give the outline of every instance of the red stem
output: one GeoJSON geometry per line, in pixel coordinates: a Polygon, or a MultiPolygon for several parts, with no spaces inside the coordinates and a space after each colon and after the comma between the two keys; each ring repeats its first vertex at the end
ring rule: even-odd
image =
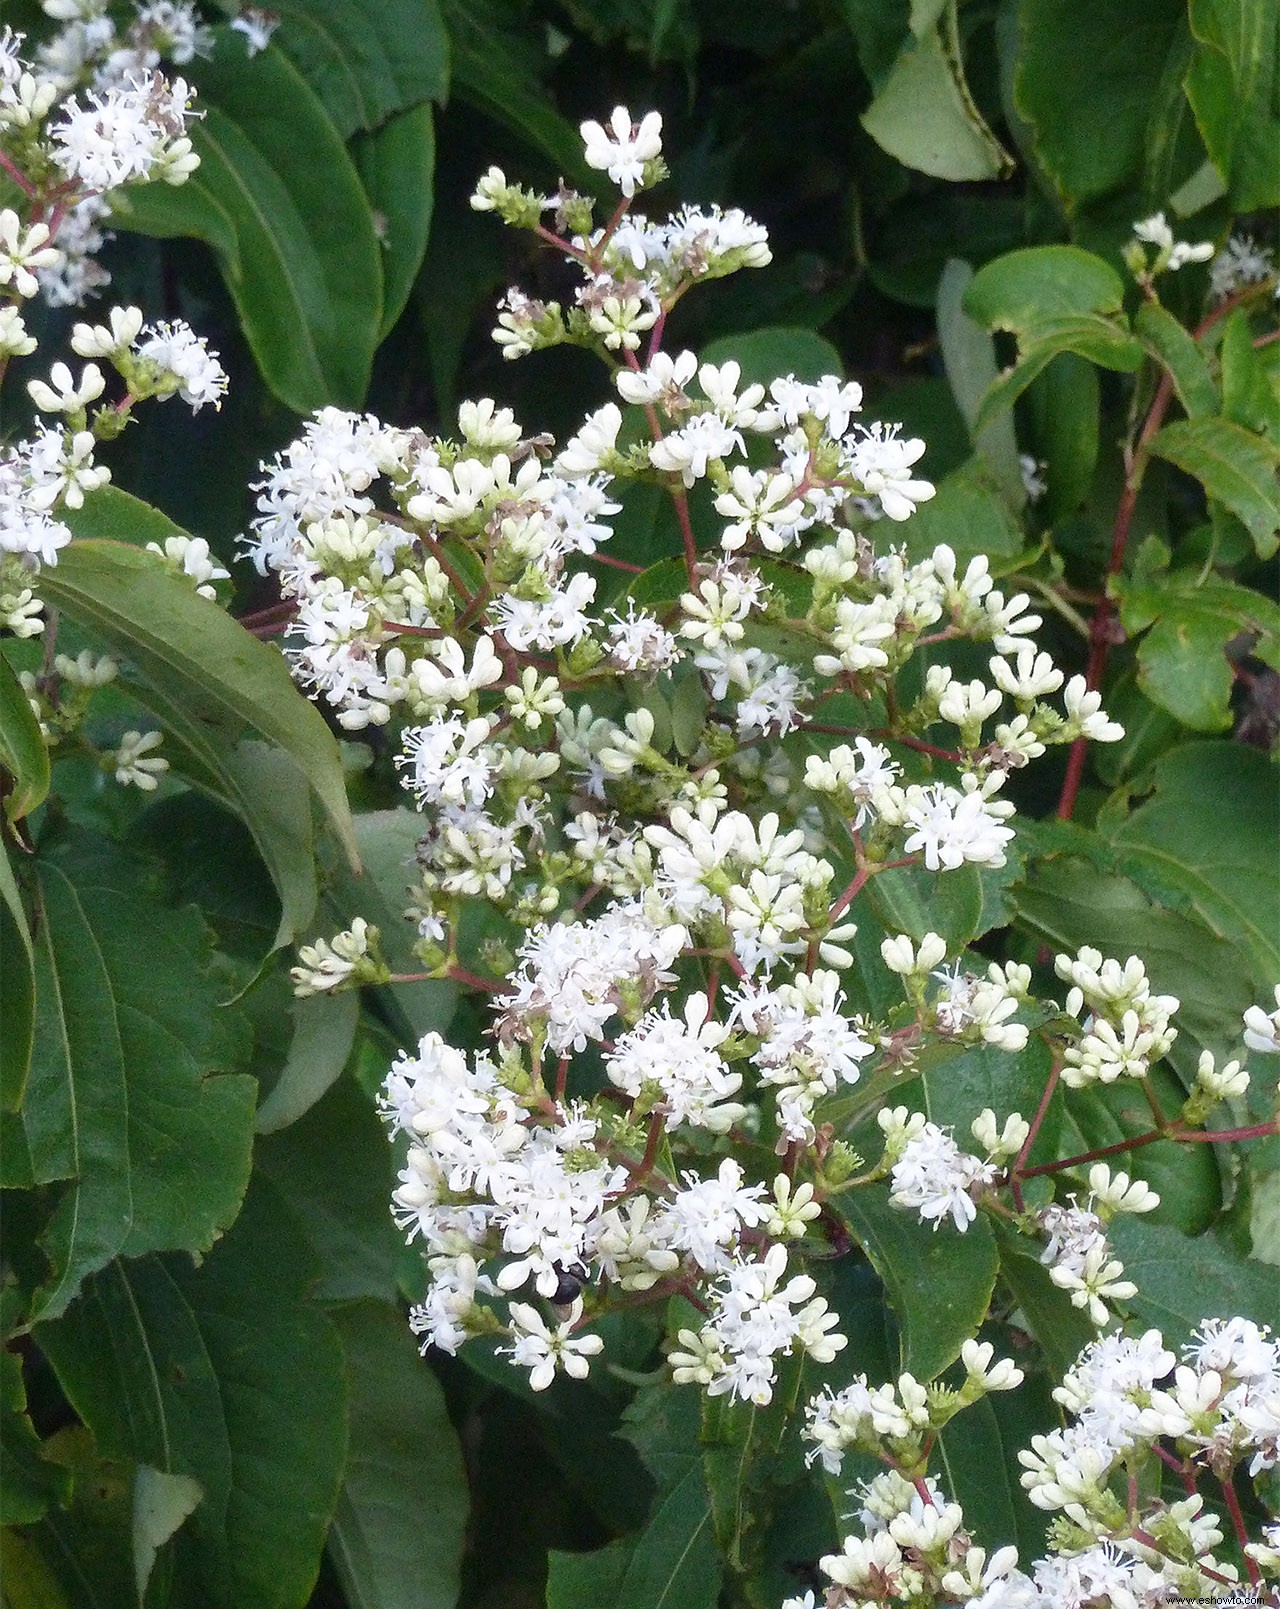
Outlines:
{"type": "Polygon", "coordinates": [[[1220,1477],[1220,1482],[1237,1541],[1240,1547],[1248,1576],[1251,1585],[1257,1586],[1260,1579],[1260,1573],[1254,1559],[1244,1551],[1249,1540],[1248,1534],[1232,1476],[1220,1477]]]}

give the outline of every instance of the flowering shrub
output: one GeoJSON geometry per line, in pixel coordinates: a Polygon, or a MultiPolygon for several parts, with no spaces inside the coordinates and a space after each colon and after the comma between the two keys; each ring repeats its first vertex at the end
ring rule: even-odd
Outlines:
{"type": "MultiPolygon", "coordinates": [[[[483,1516],[503,1434],[536,1434],[581,1487],[595,1519],[551,1532],[549,1605],[1141,1605],[1272,1593],[1280,1572],[1280,1312],[1269,1257],[1280,1008],[1268,911],[1265,761],[1241,744],[1186,740],[1221,726],[1233,672],[1260,682],[1277,652],[1274,607],[1231,575],[1276,553],[1272,257],[1247,236],[1186,240],[1165,211],[1139,217],[1111,261],[1055,240],[942,270],[937,293],[941,351],[973,460],[938,476],[929,439],[872,404],[827,345],[783,328],[684,343],[698,304],[772,271],[770,233],[736,206],[648,207],[669,176],[660,113],[589,119],[554,191],[488,169],[469,198],[480,227],[509,226],[525,273],[498,301],[491,389],[439,434],[340,405],[355,384],[312,305],[292,309],[315,365],[287,359],[248,261],[293,281],[296,259],[251,230],[244,194],[299,199],[246,84],[328,119],[272,16],[249,10],[215,32],[184,6],[143,5],[128,19],[52,0],[60,30],[36,48],[6,32],[0,56],[0,151],[15,194],[0,218],[0,339],[37,417],[0,458],[0,747],[7,822],[0,888],[7,1027],[0,1064],[6,1184],[20,1203],[5,1287],[5,1563],[30,1599],[276,1605],[311,1602],[322,1546],[347,1603],[456,1602],[467,1484],[483,1516]],[[230,555],[116,488],[98,454],[151,398],[221,405],[228,373],[188,323],[111,305],[71,324],[72,370],[29,310],[101,293],[107,222],[213,244],[255,362],[280,397],[327,400],[257,472],[244,550],[266,602],[232,618],[230,555]],[[1091,589],[1066,579],[1070,521],[1034,512],[1061,499],[1072,454],[1021,454],[1008,411],[1053,407],[1098,429],[1099,368],[1132,381],[1122,475],[1091,589]],[[499,400],[512,362],[554,363],[563,347],[603,361],[607,401],[573,402],[559,440],[499,400]],[[1191,479],[1209,522],[1147,530],[1161,464],[1191,479]],[[1238,812],[1204,842],[1204,795],[1228,763],[1238,771],[1238,812]],[[1022,508],[1043,535],[1025,550],[985,539],[1022,508]],[[192,181],[193,200],[166,213],[152,180],[192,181]],[[1127,632],[1134,667],[1102,689],[1127,632]]],[[[890,94],[895,65],[865,115],[868,132],[907,166],[924,164],[890,94]]],[[[1006,158],[973,107],[961,124],[997,166],[1006,158]]],[[[398,239],[376,282],[403,304],[398,239]]]]}

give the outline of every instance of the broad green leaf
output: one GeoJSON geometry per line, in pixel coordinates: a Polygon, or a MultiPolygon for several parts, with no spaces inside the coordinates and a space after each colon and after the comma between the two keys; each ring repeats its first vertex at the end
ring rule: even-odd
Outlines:
{"type": "Polygon", "coordinates": [[[983,396],[999,375],[994,342],[990,334],[964,311],[961,300],[974,275],[970,264],[951,258],[944,269],[938,285],[937,314],[939,340],[948,381],[980,456],[990,465],[1014,508],[1020,508],[1025,500],[1012,418],[1005,415],[995,420],[980,434],[974,428],[983,396]]]}
{"type": "Polygon", "coordinates": [[[459,1446],[437,1378],[421,1357],[401,1313],[394,1307],[365,1302],[338,1309],[334,1319],[344,1348],[349,1411],[349,1451],[327,1548],[351,1609],[452,1609],[458,1600],[460,1567],[468,1509],[467,1481],[459,1446]]]}
{"type": "Polygon", "coordinates": [[[814,331],[797,326],[776,326],[756,329],[711,341],[700,354],[701,361],[719,365],[733,358],[741,365],[743,386],[754,383],[767,385],[772,379],[789,374],[802,381],[814,382],[827,375],[843,376],[844,370],[840,355],[833,345],[814,331]]]}
{"type": "Polygon", "coordinates": [[[0,1579],[4,1580],[4,1609],[90,1609],[84,1602],[72,1605],[66,1597],[61,1583],[34,1543],[23,1534],[7,1526],[0,1530],[0,1579]]]}
{"type": "Polygon", "coordinates": [[[31,934],[22,898],[13,872],[8,845],[0,841],[0,976],[3,980],[3,1025],[0,1031],[0,1111],[16,1111],[21,1103],[30,1065],[35,1023],[35,962],[31,934]]]}
{"type": "Polygon", "coordinates": [[[382,251],[383,303],[378,339],[383,340],[391,332],[404,309],[426,254],[434,203],[435,141],[433,108],[427,103],[400,112],[375,132],[356,138],[353,149],[356,165],[374,212],[374,223],[382,251]]]}
{"type": "Polygon", "coordinates": [[[192,125],[191,138],[202,162],[196,175],[171,198],[167,185],[134,189],[117,215],[122,226],[153,235],[194,234],[214,247],[258,366],[275,395],[302,415],[329,404],[358,409],[365,396],[382,313],[382,266],[369,203],[339,133],[305,79],[274,44],[248,60],[242,36],[222,28],[212,58],[200,64],[198,88],[203,119],[192,125]]]}
{"type": "Polygon", "coordinates": [[[7,659],[0,653],[0,791],[3,795],[5,821],[12,823],[19,821],[43,801],[49,786],[49,755],[39,724],[23,689],[7,659]]]}
{"type": "MultiPolygon", "coordinates": [[[[56,1432],[47,1445],[49,1457],[62,1465],[72,1483],[71,1499],[67,1506],[49,1510],[38,1525],[25,1533],[36,1545],[74,1609],[135,1609],[138,1604],[130,1545],[132,1472],[127,1464],[100,1455],[89,1432],[77,1424],[56,1432]]],[[[62,1602],[57,1596],[38,1600],[40,1609],[62,1602]]],[[[4,1586],[8,1609],[9,1578],[6,1572],[4,1586]]]]}
{"type": "Polygon", "coordinates": [[[346,1400],[341,1347],[330,1321],[305,1298],[310,1271],[306,1249],[290,1227],[274,1194],[263,1188],[252,1193],[238,1222],[198,1269],[187,1260],[150,1258],[114,1264],[91,1281],[82,1300],[55,1324],[41,1326],[38,1337],[69,1399],[104,1451],[198,1481],[206,1495],[172,1542],[174,1577],[215,1609],[301,1609],[312,1593],[346,1452],[346,1400]]]}
{"type": "Polygon", "coordinates": [[[1148,870],[1185,895],[1193,912],[1221,944],[1231,946],[1247,958],[1246,971],[1258,1001],[1264,999],[1280,975],[1280,885],[1258,871],[1273,863],[1280,812],[1274,773],[1265,755],[1243,744],[1204,741],[1179,748],[1156,765],[1153,794],[1139,808],[1104,831],[1129,870],[1148,870]],[[1204,813],[1205,801],[1215,801],[1212,824],[1207,831],[1204,813]]]}
{"type": "MultiPolygon", "coordinates": [[[[372,5],[355,0],[280,0],[271,8],[280,21],[272,42],[287,56],[317,94],[337,131],[345,139],[357,130],[375,130],[402,111],[425,101],[444,101],[448,88],[450,48],[436,0],[378,0],[372,5]]],[[[234,16],[239,8],[234,0],[218,0],[225,12],[234,16]]]]}
{"type": "Polygon", "coordinates": [[[1271,557],[1280,545],[1280,485],[1277,481],[1277,470],[1280,465],[1280,445],[1257,435],[1225,418],[1202,418],[1166,425],[1151,441],[1150,450],[1201,482],[1208,497],[1221,503],[1248,528],[1261,559],[1271,557]]]}
{"type": "Polygon", "coordinates": [[[88,494],[80,509],[60,509],[59,516],[77,538],[92,538],[112,540],[140,547],[154,542],[162,548],[167,538],[187,536],[186,532],[159,509],[109,483],[88,494]]]}
{"type": "Polygon", "coordinates": [[[1141,307],[1134,320],[1134,331],[1147,345],[1152,354],[1169,375],[1182,406],[1192,419],[1217,413],[1219,409],[1219,398],[1203,351],[1185,327],[1159,303],[1147,302],[1141,307]]]}
{"type": "Polygon", "coordinates": [[[963,1235],[949,1223],[936,1229],[926,1226],[914,1213],[890,1205],[888,1184],[876,1184],[841,1192],[831,1198],[831,1206],[847,1224],[883,1282],[900,1329],[901,1367],[924,1382],[938,1376],[958,1357],[963,1343],[975,1335],[988,1310],[999,1261],[991,1229],[981,1214],[963,1235]]]}
{"type": "Polygon", "coordinates": [[[204,1493],[200,1483],[188,1476],[166,1472],[144,1463],[135,1468],[133,1488],[133,1523],[132,1534],[134,1569],[139,1602],[144,1602],[159,1552],[188,1518],[203,1499],[204,1493]]]}
{"type": "Polygon", "coordinates": [[[40,1519],[52,1504],[66,1503],[72,1484],[64,1468],[43,1458],[44,1448],[29,1419],[21,1362],[16,1353],[0,1349],[0,1527],[30,1524],[40,1519]]]}
{"type": "Polygon", "coordinates": [[[296,690],[279,650],[252,637],[215,604],[197,596],[187,583],[164,570],[153,556],[114,541],[88,540],[73,543],[41,578],[44,595],[71,615],[89,634],[128,663],[137,695],[169,728],[203,769],[199,779],[242,814],[277,885],[284,908],[277,944],[286,943],[309,922],[314,905],[314,872],[309,847],[297,844],[299,821],[283,777],[286,756],[311,786],[354,867],[358,864],[339,751],[319,712],[296,690]],[[247,736],[285,752],[280,757],[242,748],[235,756],[231,748],[247,736]]]}
{"type": "Polygon", "coordinates": [[[1026,1440],[1009,1440],[996,1414],[992,1398],[987,1397],[966,1408],[937,1435],[934,1469],[948,1500],[959,1503],[964,1508],[966,1528],[977,1542],[991,1550],[1010,1544],[1027,1525],[1032,1511],[1019,1483],[1018,1451],[1029,1444],[1030,1434],[1046,1432],[1055,1427],[1055,1415],[1029,1427],[1026,1440]]]}
{"type": "Polygon", "coordinates": [[[906,166],[935,177],[956,181],[993,179],[1008,174],[1013,162],[989,128],[971,97],[964,75],[954,3],[929,9],[937,16],[946,11],[939,23],[919,28],[913,15],[913,34],[859,121],[881,148],[906,166]]]}
{"type": "Polygon", "coordinates": [[[1277,106],[1277,81],[1280,76],[1280,14],[1272,0],[1190,0],[1189,15],[1196,48],[1186,80],[1186,91],[1204,142],[1217,169],[1228,186],[1234,211],[1246,212],[1280,206],[1280,117],[1277,106]]]}
{"type": "Polygon", "coordinates": [[[538,75],[546,57],[539,59],[526,41],[512,35],[512,11],[499,0],[442,0],[452,53],[452,86],[454,96],[505,127],[540,154],[570,183],[590,194],[612,192],[607,180],[586,166],[578,131],[556,110],[538,75]]]}
{"type": "Polygon", "coordinates": [[[1094,314],[1081,314],[1056,317],[1036,326],[1032,334],[1019,342],[1019,355],[1016,364],[998,379],[986,395],[976,425],[982,430],[1004,410],[1008,409],[1031,383],[1059,354],[1072,353],[1100,367],[1122,372],[1134,372],[1140,367],[1146,354],[1141,342],[1127,330],[1122,322],[1094,314]]]}
{"type": "Polygon", "coordinates": [[[1243,1315],[1275,1330],[1280,1324],[1280,1282],[1273,1267],[1237,1255],[1222,1237],[1211,1235],[1188,1237],[1171,1226],[1147,1222],[1131,1216],[1120,1216],[1108,1231],[1127,1273],[1139,1290],[1127,1303],[1142,1324],[1160,1328],[1167,1344],[1175,1347],[1188,1339],[1192,1330],[1207,1318],[1243,1315]]]}
{"type": "Polygon", "coordinates": [[[1077,315],[1117,313],[1123,306],[1124,284],[1117,272],[1101,258],[1076,246],[1052,245],[1020,249],[1003,255],[979,269],[963,294],[963,309],[984,327],[1011,331],[1021,336],[1038,334],[1042,326],[1077,315]]]}
{"type": "Polygon", "coordinates": [[[1008,489],[981,458],[976,456],[937,482],[935,498],[919,505],[901,529],[909,555],[917,560],[930,555],[938,545],[944,543],[952,548],[962,565],[977,554],[985,554],[995,559],[1014,557],[1024,546],[1024,532],[1011,504],[1008,489]]]}
{"type": "Polygon", "coordinates": [[[258,1108],[254,1125],[259,1134],[268,1134],[294,1123],[321,1098],[345,1068],[354,1041],[359,1012],[358,992],[349,991],[294,1000],[290,1013],[294,1024],[288,1055],[276,1083],[258,1108]]]}
{"type": "Polygon", "coordinates": [[[147,867],[94,840],[75,839],[56,858],[40,858],[41,921],[37,944],[38,1013],[32,1069],[20,1119],[36,1183],[63,1184],[41,1240],[51,1265],[50,1279],[35,1298],[32,1319],[56,1317],[72,1298],[83,1278],[116,1256],[173,1248],[204,1253],[236,1215],[248,1179],[254,1080],[225,1070],[239,1058],[237,1020],[221,1008],[222,982],[209,965],[208,933],[194,913],[169,911],[149,897],[143,880],[147,867]]]}
{"type": "MultiPolygon", "coordinates": [[[[1052,1056],[1041,1038],[1033,1035],[1024,1051],[1015,1053],[984,1045],[966,1049],[956,1056],[926,1066],[920,1083],[922,1108],[932,1123],[954,1130],[962,1147],[968,1142],[968,1126],[983,1108],[992,1108],[1000,1122],[1013,1111],[1025,1114],[1036,1110],[1050,1073],[1052,1056]]],[[[1038,1134],[1032,1160],[1039,1160],[1056,1135],[1059,1103],[1054,1102],[1038,1134]]]]}
{"type": "Polygon", "coordinates": [[[1003,868],[979,868],[969,864],[941,875],[918,868],[903,868],[880,872],[865,886],[865,900],[886,932],[906,934],[918,942],[930,930],[944,938],[955,955],[992,928],[1009,921],[1003,893],[1018,877],[1021,858],[1014,854],[1003,868]]]}
{"type": "Polygon", "coordinates": [[[1225,653],[1228,644],[1245,632],[1255,633],[1264,658],[1280,652],[1280,607],[1261,593],[1218,578],[1201,579],[1201,571],[1176,571],[1130,582],[1118,578],[1114,590],[1118,599],[1121,623],[1131,635],[1146,631],[1138,646],[1138,683],[1150,698],[1194,731],[1223,731],[1231,725],[1230,697],[1234,679],[1233,668],[1225,653]]]}
{"type": "Polygon", "coordinates": [[[1225,417],[1249,430],[1275,438],[1280,436],[1280,370],[1266,363],[1263,352],[1253,346],[1253,334],[1247,313],[1238,308],[1225,322],[1219,353],[1223,399],[1222,412],[1225,417]]]}
{"type": "Polygon", "coordinates": [[[1154,98],[1171,55],[1180,51],[1186,21],[1184,0],[1147,0],[1137,7],[1128,0],[1076,0],[1068,7],[1059,0],[1019,0],[1020,44],[1013,91],[1017,112],[1031,126],[1033,151],[1069,213],[1116,190],[1136,189],[1142,176],[1154,98]]]}
{"type": "Polygon", "coordinates": [[[760,1574],[765,1533],[773,1496],[782,1472],[778,1455],[789,1424],[793,1424],[801,1393],[804,1356],[799,1352],[779,1361],[772,1403],[763,1406],[722,1397],[704,1399],[702,1410],[703,1467],[718,1547],[736,1574],[752,1580],[760,1574]]]}
{"type": "Polygon", "coordinates": [[[632,1541],[618,1542],[595,1554],[550,1553],[547,1596],[547,1609],[716,1609],[722,1568],[715,1543],[708,1497],[701,1467],[695,1466],[659,1500],[645,1529],[632,1541]]]}
{"type": "Polygon", "coordinates": [[[1048,1270],[1040,1261],[1036,1244],[1001,1224],[996,1231],[1000,1256],[1000,1276],[1017,1303],[1018,1317],[1042,1348],[1052,1373],[1059,1380],[1074,1363],[1083,1349],[1096,1338],[1096,1330],[1084,1313],[1071,1304],[1068,1293],[1053,1283],[1048,1270]]]}
{"type": "Polygon", "coordinates": [[[314,1287],[315,1298],[333,1302],[372,1299],[388,1302],[395,1300],[397,1268],[404,1250],[403,1238],[391,1219],[390,1200],[396,1181],[395,1155],[370,1100],[348,1074],[298,1121],[283,1131],[261,1137],[256,1148],[256,1167],[276,1188],[310,1247],[320,1274],[314,1287]],[[335,1161],[341,1159],[341,1188],[335,1188],[335,1161]]]}
{"type": "MultiPolygon", "coordinates": [[[[1237,1053],[1242,1013],[1255,1000],[1249,982],[1251,969],[1243,945],[1217,936],[1193,913],[1155,902],[1130,878],[1099,870],[1096,865],[1072,855],[1028,859],[1028,877],[1010,893],[1018,924],[1039,940],[1072,954],[1086,943],[1121,961],[1134,954],[1142,956],[1155,991],[1174,995],[1182,1003],[1177,1020],[1180,1036],[1170,1056],[1185,1078],[1192,1078],[1201,1047],[1221,1056],[1237,1053]]],[[[1165,898],[1179,904],[1183,896],[1163,884],[1165,898]]],[[[1140,856],[1134,858],[1135,874],[1144,874],[1140,856]]]]}
{"type": "Polygon", "coordinates": [[[1045,510],[1052,520],[1079,509],[1089,496],[1098,459],[1100,436],[1100,384],[1094,365],[1070,351],[1055,355],[1031,384],[1026,396],[1034,455],[1043,462],[1047,488],[1045,510]]]}

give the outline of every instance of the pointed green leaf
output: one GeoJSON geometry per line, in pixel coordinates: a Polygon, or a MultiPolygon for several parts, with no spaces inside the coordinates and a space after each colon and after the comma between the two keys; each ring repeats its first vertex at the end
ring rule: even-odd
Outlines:
{"type": "Polygon", "coordinates": [[[319,1100],[343,1071],[353,1045],[359,1013],[358,993],[350,991],[331,995],[322,994],[293,1002],[291,1011],[294,1027],[287,1058],[275,1086],[259,1107],[254,1125],[259,1134],[267,1134],[293,1123],[319,1100]]]}
{"type": "Polygon", "coordinates": [[[977,428],[984,429],[1014,402],[1059,354],[1072,353],[1100,367],[1122,372],[1135,372],[1141,365],[1146,354],[1141,342],[1129,332],[1122,321],[1092,314],[1058,316],[1039,325],[1024,339],[1020,338],[1018,362],[997,380],[984,399],[977,421],[977,428]]]}
{"type": "Polygon", "coordinates": [[[296,845],[300,824],[282,773],[293,765],[314,792],[355,867],[358,862],[338,747],[318,711],[299,693],[277,648],[256,640],[218,607],[162,568],[152,555],[114,541],[86,540],[72,543],[42,577],[43,594],[70,614],[93,637],[125,661],[139,698],[167,725],[199,765],[199,780],[242,813],[276,882],[285,908],[276,944],[287,942],[309,921],[314,905],[314,873],[309,848],[296,845]],[[284,754],[265,756],[254,750],[231,752],[243,737],[258,739],[284,754]]]}
{"type": "Polygon", "coordinates": [[[384,291],[378,339],[385,339],[400,318],[425,257],[434,205],[435,140],[433,108],[426,103],[400,113],[374,132],[357,138],[353,145],[353,155],[374,214],[382,255],[384,291]]]}
{"type": "Polygon", "coordinates": [[[468,1487],[460,1449],[436,1375],[421,1357],[401,1313],[393,1307],[366,1302],[340,1308],[334,1317],[345,1352],[349,1413],[349,1452],[327,1549],[352,1609],[454,1609],[459,1593],[459,1576],[468,1510],[468,1487]]]}
{"type": "Polygon", "coordinates": [[[84,1277],[120,1253],[135,1255],[163,1247],[205,1252],[235,1216],[249,1175],[254,1080],[224,1071],[238,1056],[236,1021],[220,1008],[222,981],[209,970],[208,933],[193,912],[171,912],[150,899],[141,880],[147,869],[123,854],[77,838],[57,860],[40,859],[41,919],[37,945],[38,1016],[32,1070],[20,1119],[35,1183],[62,1184],[41,1240],[52,1272],[34,1300],[33,1319],[54,1317],[68,1305],[84,1277]]]}
{"type": "Polygon", "coordinates": [[[11,864],[8,845],[0,841],[0,975],[3,979],[3,1023],[0,1027],[0,1111],[16,1111],[21,1104],[30,1066],[35,1022],[35,959],[27,916],[11,864]]]}
{"type": "Polygon", "coordinates": [[[999,376],[995,345],[991,335],[963,310],[962,298],[974,275],[970,264],[953,258],[948,261],[938,282],[937,317],[939,339],[948,381],[979,454],[992,470],[1014,509],[1026,502],[1012,417],[997,418],[981,433],[975,428],[982,397],[999,376]]]}
{"type": "Polygon", "coordinates": [[[990,1227],[982,1214],[962,1235],[949,1222],[935,1229],[925,1225],[913,1212],[890,1205],[888,1184],[876,1184],[838,1193],[829,1203],[845,1222],[881,1277],[900,1329],[901,1367],[924,1382],[938,1376],[958,1357],[963,1343],[975,1335],[988,1310],[998,1268],[998,1254],[990,1227]]]}
{"type": "Polygon", "coordinates": [[[1234,212],[1246,212],[1280,206],[1280,117],[1277,106],[1277,86],[1280,79],[1280,12],[1271,0],[1190,0],[1189,15],[1196,48],[1186,80],[1186,93],[1210,156],[1229,189],[1234,212]]]}
{"type": "Polygon", "coordinates": [[[1219,398],[1203,351],[1185,327],[1159,303],[1146,302],[1133,320],[1135,332],[1170,376],[1180,402],[1190,418],[1211,415],[1219,411],[1219,398]]]}
{"type": "Polygon", "coordinates": [[[1248,528],[1260,558],[1270,558],[1280,546],[1280,485],[1276,478],[1280,462],[1280,446],[1224,418],[1202,418],[1168,424],[1151,441],[1150,450],[1201,482],[1208,497],[1221,503],[1248,528]]]}
{"type": "Polygon", "coordinates": [[[219,28],[213,57],[200,63],[197,77],[202,120],[192,124],[191,138],[201,160],[197,174],[176,192],[161,184],[133,190],[115,213],[119,225],[155,235],[194,234],[214,247],[258,366],[273,392],[302,415],[330,404],[357,409],[367,388],[381,316],[382,270],[370,206],[340,135],[308,83],[274,44],[248,59],[243,36],[219,28]]]}

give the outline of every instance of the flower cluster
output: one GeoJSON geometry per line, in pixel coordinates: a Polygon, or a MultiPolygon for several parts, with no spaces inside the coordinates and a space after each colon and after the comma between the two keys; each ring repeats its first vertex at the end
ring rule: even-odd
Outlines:
{"type": "MultiPolygon", "coordinates": [[[[1197,1484],[1207,1476],[1220,1487],[1238,1516],[1234,1479],[1244,1462],[1251,1477],[1276,1464],[1280,1431],[1280,1344],[1246,1319],[1204,1322],[1178,1360],[1155,1329],[1138,1336],[1107,1335],[1085,1349],[1053,1395],[1072,1418],[1065,1428],[1035,1436],[1020,1457],[1023,1486],[1035,1506],[1060,1516],[1051,1527],[1049,1555],[1021,1569],[1016,1548],[1005,1547],[990,1556],[971,1541],[962,1511],[926,1473],[937,1430],[984,1393],[1016,1388],[1022,1375],[1010,1362],[991,1363],[992,1348],[970,1342],[962,1353],[965,1380],[957,1389],[940,1381],[924,1386],[907,1373],[895,1384],[872,1388],[862,1376],[838,1393],[822,1393],[809,1405],[807,1433],[823,1466],[835,1476],[851,1447],[886,1463],[886,1472],[853,1492],[861,1528],[820,1565],[834,1585],[823,1601],[828,1609],[850,1609],[854,1604],[972,1605],[987,1609],[1082,1609],[1103,1603],[1123,1609],[1181,1600],[1208,1601],[1243,1586],[1237,1565],[1218,1554],[1225,1533],[1197,1484]],[[1186,1486],[1182,1498],[1164,1499],[1151,1471],[1165,1464],[1179,1471],[1186,1486]]],[[[1244,1547],[1251,1571],[1277,1576],[1275,1548],[1267,1540],[1244,1547]]],[[[787,1609],[816,1605],[813,1594],[788,1601],[787,1609]]]]}
{"type": "MultiPolygon", "coordinates": [[[[919,469],[925,445],[883,425],[861,426],[862,390],[839,375],[760,377],[662,345],[668,312],[698,282],[767,261],[765,232],[740,214],[685,209],[660,220],[638,216],[636,198],[664,177],[659,119],[619,110],[582,128],[587,161],[622,193],[602,225],[588,196],[530,192],[491,168],[473,203],[550,244],[581,279],[572,303],[505,294],[494,336],[508,359],[564,342],[596,352],[613,389],[560,448],[489,398],[461,406],[452,436],[327,409],[263,473],[248,553],[280,586],[292,671],[350,733],[389,728],[397,773],[422,818],[408,895],[422,977],[451,978],[488,997],[491,1045],[467,1054],[432,1032],[399,1056],[387,1078],[382,1108],[403,1149],[394,1216],[424,1255],[427,1290],[411,1321],[426,1348],[486,1339],[541,1390],[560,1372],[580,1378],[604,1345],[596,1323],[616,1302],[668,1304],[671,1377],[755,1405],[771,1401],[786,1357],[830,1366],[845,1346],[826,1282],[844,1230],[833,1198],[866,1187],[945,1237],[996,1214],[1100,1328],[1133,1293],[1106,1237],[1115,1213],[1151,1211],[1159,1200],[1142,1179],[1086,1157],[1032,1161],[1044,1112],[981,1110],[964,1140],[887,1093],[932,1057],[1028,1053],[1032,1033],[1057,1047],[1045,1092],[1126,1078],[1143,1083],[1173,1042],[1176,1001],[1155,993],[1142,966],[1083,950],[1056,963],[1071,990],[1064,1014],[1034,995],[1030,963],[977,961],[933,932],[904,932],[866,893],[876,878],[997,877],[1016,851],[1008,778],[1055,746],[1122,736],[1082,677],[1068,678],[1038,644],[1029,596],[999,583],[986,559],[886,542],[933,492],[919,469]],[[644,575],[609,550],[617,519],[644,486],[668,496],[675,556],[644,575]],[[879,1133],[883,1151],[868,1167],[853,1150],[879,1133]],[[476,899],[489,907],[482,938],[467,913],[476,899]]],[[[812,1421],[825,1454],[889,1447],[895,1474],[874,1496],[877,1534],[830,1571],[845,1604],[874,1598],[889,1580],[974,1601],[1015,1579],[1012,1559],[972,1548],[956,1513],[921,1489],[928,1445],[954,1411],[1020,1377],[975,1340],[965,1349],[966,1382],[834,1395],[812,1421]]],[[[385,979],[372,931],[358,925],[303,952],[293,977],[301,994],[385,979]]],[[[1171,1129],[1191,1129],[1239,1089],[1239,1065],[1210,1062],[1171,1129]]]]}

